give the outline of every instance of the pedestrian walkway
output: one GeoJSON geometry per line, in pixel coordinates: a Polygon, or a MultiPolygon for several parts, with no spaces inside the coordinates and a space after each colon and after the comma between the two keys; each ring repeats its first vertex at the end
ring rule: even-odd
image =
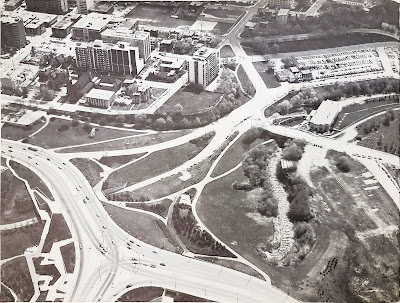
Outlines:
{"type": "Polygon", "coordinates": [[[2,231],[9,230],[26,226],[34,224],[38,222],[38,220],[35,216],[34,218],[32,218],[17,222],[9,224],[0,225],[0,231],[2,231]]]}

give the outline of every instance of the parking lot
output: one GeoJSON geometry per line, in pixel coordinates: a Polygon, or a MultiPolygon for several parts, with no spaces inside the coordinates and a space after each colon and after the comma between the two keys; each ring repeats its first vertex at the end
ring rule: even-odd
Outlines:
{"type": "Polygon", "coordinates": [[[301,70],[310,69],[314,79],[323,79],[341,76],[353,75],[363,73],[383,71],[383,66],[377,51],[373,49],[363,49],[357,50],[320,55],[297,57],[297,67],[301,70]]]}

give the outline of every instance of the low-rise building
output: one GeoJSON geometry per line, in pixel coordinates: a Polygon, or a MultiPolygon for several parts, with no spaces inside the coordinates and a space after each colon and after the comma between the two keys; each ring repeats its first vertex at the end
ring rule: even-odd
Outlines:
{"type": "Polygon", "coordinates": [[[14,10],[21,5],[21,4],[23,0],[8,0],[5,4],[4,8],[6,9],[4,10],[10,11],[14,10]]]}
{"type": "Polygon", "coordinates": [[[105,14],[111,14],[114,12],[114,8],[112,3],[108,2],[99,2],[94,5],[94,6],[90,8],[90,11],[93,12],[105,14]]]}
{"type": "Polygon", "coordinates": [[[90,106],[105,108],[108,108],[111,104],[112,102],[115,98],[115,92],[113,91],[94,88],[93,88],[86,94],[85,98],[87,102],[88,102],[90,106]]]}
{"type": "Polygon", "coordinates": [[[174,71],[177,73],[182,70],[186,68],[186,61],[184,58],[174,57],[164,56],[162,57],[161,58],[160,67],[160,71],[163,72],[169,72],[174,71]]]}
{"type": "Polygon", "coordinates": [[[327,101],[322,102],[310,120],[309,125],[310,130],[318,132],[325,132],[330,131],[338,115],[341,110],[340,102],[331,101],[327,100],[327,101]]]}
{"type": "Polygon", "coordinates": [[[101,32],[106,29],[111,20],[111,16],[101,14],[91,13],[90,15],[84,16],[77,22],[72,26],[72,38],[76,40],[89,42],[90,41],[101,39],[101,32]]]}
{"type": "Polygon", "coordinates": [[[80,15],[74,14],[68,14],[65,16],[59,21],[52,26],[52,36],[55,37],[60,38],[64,38],[69,34],[70,34],[72,28],[75,23],[76,22],[80,19],[80,15]]]}

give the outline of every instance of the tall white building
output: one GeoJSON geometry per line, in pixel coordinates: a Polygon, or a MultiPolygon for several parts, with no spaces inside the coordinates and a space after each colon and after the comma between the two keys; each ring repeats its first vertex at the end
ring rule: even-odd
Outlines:
{"type": "Polygon", "coordinates": [[[77,66],[80,68],[95,70],[102,72],[112,72],[118,74],[134,76],[140,72],[144,65],[143,60],[139,56],[139,51],[137,47],[133,47],[127,42],[119,42],[115,45],[103,43],[101,40],[97,40],[92,43],[77,43],[75,50],[77,66]]]}
{"type": "Polygon", "coordinates": [[[202,47],[194,53],[192,57],[188,60],[188,64],[189,82],[192,83],[201,85],[204,87],[208,86],[217,76],[219,72],[219,50],[210,48],[202,47]]]}

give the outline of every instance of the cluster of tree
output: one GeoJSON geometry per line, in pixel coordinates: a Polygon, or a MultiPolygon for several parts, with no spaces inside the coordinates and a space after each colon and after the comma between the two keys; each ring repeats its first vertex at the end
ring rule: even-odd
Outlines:
{"type": "Polygon", "coordinates": [[[127,204],[128,207],[134,208],[138,208],[143,210],[152,212],[157,214],[161,216],[163,216],[165,213],[166,208],[165,205],[161,204],[155,204],[141,203],[139,204],[127,204]]]}
{"type": "Polygon", "coordinates": [[[246,31],[246,36],[257,35],[268,36],[301,34],[310,33],[324,33],[328,36],[333,36],[347,31],[351,29],[364,28],[382,29],[390,31],[395,31],[399,24],[398,15],[398,4],[391,1],[383,1],[370,9],[369,12],[365,12],[362,7],[345,5],[333,2],[326,2],[320,10],[321,12],[320,17],[309,17],[304,20],[296,18],[289,18],[288,23],[283,25],[276,22],[271,22],[264,28],[254,33],[250,31],[246,31]]]}
{"type": "Polygon", "coordinates": [[[161,72],[161,71],[156,74],[154,73],[149,73],[148,78],[147,76],[146,80],[151,81],[161,82],[172,83],[176,82],[185,72],[184,70],[183,70],[173,75],[169,75],[169,77],[167,72],[161,72]]]}
{"type": "Polygon", "coordinates": [[[398,80],[392,79],[388,79],[380,79],[358,82],[337,83],[333,85],[318,88],[319,92],[318,93],[312,88],[303,88],[289,99],[285,99],[277,104],[277,112],[283,115],[299,110],[305,105],[316,108],[325,100],[331,100],[338,101],[343,98],[356,97],[356,96],[367,95],[397,93],[400,89],[398,80]]]}
{"type": "Polygon", "coordinates": [[[68,124],[63,124],[57,128],[57,131],[62,132],[67,131],[70,127],[70,125],[68,124]]]}
{"type": "Polygon", "coordinates": [[[346,173],[350,171],[350,161],[348,157],[344,155],[338,158],[336,162],[336,165],[341,171],[346,173]]]}
{"type": "Polygon", "coordinates": [[[39,59],[39,64],[41,67],[45,67],[49,66],[53,68],[58,68],[60,67],[65,69],[66,68],[70,67],[74,69],[76,69],[76,63],[73,57],[71,56],[65,56],[62,54],[58,54],[58,55],[50,53],[45,53],[47,54],[41,54],[40,61],[39,59]]]}
{"type": "Polygon", "coordinates": [[[194,144],[198,149],[202,149],[206,147],[214,136],[215,136],[215,131],[212,131],[194,139],[192,139],[188,142],[194,144]]]}
{"type": "Polygon", "coordinates": [[[295,261],[299,259],[301,260],[304,259],[307,254],[311,249],[315,243],[316,239],[315,233],[313,228],[311,224],[307,222],[297,222],[294,226],[294,236],[295,240],[294,245],[297,251],[294,257],[291,261],[295,261]]]}
{"type": "Polygon", "coordinates": [[[39,71],[38,76],[40,82],[46,82],[47,87],[52,90],[59,91],[61,87],[65,86],[69,83],[69,79],[68,74],[66,71],[49,68],[49,69],[39,71]]]}
{"type": "Polygon", "coordinates": [[[305,222],[309,221],[312,217],[310,205],[310,199],[312,195],[312,192],[306,181],[298,174],[295,172],[290,172],[284,171],[279,167],[277,174],[278,180],[284,184],[285,190],[288,194],[288,200],[290,204],[288,215],[290,221],[295,222],[305,221],[305,222]]]}
{"type": "Polygon", "coordinates": [[[224,246],[218,242],[214,240],[210,234],[203,230],[198,227],[193,215],[191,207],[187,205],[179,204],[175,204],[173,210],[172,219],[173,225],[178,235],[184,236],[191,242],[201,248],[205,247],[209,247],[217,255],[222,255],[230,254],[224,246]]]}
{"type": "Polygon", "coordinates": [[[35,98],[38,99],[42,99],[45,101],[49,101],[53,100],[55,95],[55,91],[52,89],[50,89],[48,85],[42,83],[39,88],[39,89],[36,93],[35,98]]]}
{"type": "Polygon", "coordinates": [[[297,161],[301,159],[306,143],[304,140],[292,139],[294,140],[290,139],[285,142],[284,147],[282,151],[282,158],[286,160],[295,161],[297,161]]]}
{"type": "MultiPolygon", "coordinates": [[[[259,200],[258,201],[257,210],[261,215],[269,217],[276,217],[278,213],[278,204],[276,200],[267,188],[264,188],[264,190],[259,200]]],[[[265,183],[264,186],[266,185],[265,183]]]]}
{"type": "Polygon", "coordinates": [[[258,127],[256,128],[252,128],[244,133],[242,136],[242,142],[244,145],[248,145],[252,144],[255,140],[260,139],[265,139],[269,137],[269,132],[262,128],[258,127]]]}
{"type": "Polygon", "coordinates": [[[297,66],[297,59],[293,56],[289,56],[291,57],[282,58],[282,60],[281,60],[284,65],[284,66],[287,70],[288,68],[297,66]]]}
{"type": "Polygon", "coordinates": [[[121,193],[117,193],[109,194],[107,195],[107,199],[112,201],[116,201],[135,202],[142,202],[149,201],[149,197],[145,196],[142,195],[138,196],[130,192],[119,192],[121,193]]]}
{"type": "Polygon", "coordinates": [[[261,53],[268,54],[276,54],[280,52],[280,47],[278,44],[274,43],[266,43],[265,39],[262,37],[256,36],[258,37],[250,38],[244,38],[242,42],[243,47],[247,47],[257,51],[261,53]]]}
{"type": "Polygon", "coordinates": [[[273,153],[271,149],[262,144],[259,144],[253,148],[248,152],[246,154],[242,163],[242,167],[245,175],[249,180],[250,184],[254,187],[258,187],[262,186],[265,180],[267,179],[266,174],[266,169],[269,163],[269,159],[273,153]]]}

